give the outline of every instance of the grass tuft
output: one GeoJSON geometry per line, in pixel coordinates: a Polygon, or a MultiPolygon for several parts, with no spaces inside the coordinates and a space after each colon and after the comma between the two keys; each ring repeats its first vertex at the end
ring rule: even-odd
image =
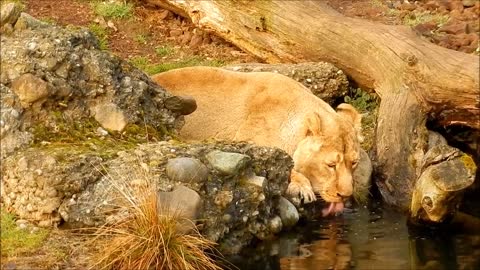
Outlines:
{"type": "Polygon", "coordinates": [[[133,6],[131,3],[121,2],[94,2],[92,5],[95,12],[97,14],[106,18],[120,19],[124,19],[129,18],[132,16],[132,12],[133,6]]]}
{"type": "Polygon", "coordinates": [[[94,23],[90,23],[88,27],[90,31],[96,35],[99,41],[99,45],[101,50],[104,50],[108,49],[108,34],[109,32],[107,28],[101,26],[101,25],[94,23]]]}
{"type": "Polygon", "coordinates": [[[125,176],[112,177],[108,176],[115,190],[120,194],[118,202],[123,216],[97,229],[93,241],[94,245],[99,248],[93,257],[93,262],[91,269],[144,269],[201,270],[221,270],[209,252],[213,250],[215,243],[203,237],[199,232],[193,222],[183,219],[177,212],[161,209],[157,195],[157,187],[145,171],[138,178],[139,173],[133,173],[137,179],[125,179],[125,176]],[[186,222],[191,225],[189,232],[179,229],[186,222]]]}
{"type": "Polygon", "coordinates": [[[1,251],[2,257],[4,256],[8,257],[15,256],[35,251],[36,249],[40,247],[42,243],[48,235],[48,230],[43,229],[39,229],[35,232],[31,232],[27,229],[20,229],[15,222],[15,215],[5,212],[2,208],[1,213],[1,251]]]}
{"type": "Polygon", "coordinates": [[[175,51],[175,50],[172,46],[168,45],[163,45],[165,46],[157,47],[156,46],[155,51],[158,56],[162,57],[172,55],[175,51]]]}
{"type": "Polygon", "coordinates": [[[428,11],[418,12],[417,10],[406,15],[403,20],[403,23],[408,26],[414,27],[420,24],[429,22],[433,22],[437,25],[439,26],[443,25],[448,22],[449,18],[450,18],[448,15],[434,14],[428,11]]]}

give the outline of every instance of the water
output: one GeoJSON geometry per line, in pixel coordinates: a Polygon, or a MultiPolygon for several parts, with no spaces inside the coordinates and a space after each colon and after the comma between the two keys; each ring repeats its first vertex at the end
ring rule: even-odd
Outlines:
{"type": "Polygon", "coordinates": [[[255,247],[247,249],[240,255],[227,259],[241,270],[275,270],[279,269],[286,270],[352,269],[393,270],[421,269],[442,270],[458,269],[465,270],[480,270],[480,235],[468,235],[452,228],[437,230],[431,228],[419,229],[407,225],[406,216],[375,203],[367,207],[360,207],[352,209],[341,216],[305,223],[271,241],[258,243],[255,247]]]}

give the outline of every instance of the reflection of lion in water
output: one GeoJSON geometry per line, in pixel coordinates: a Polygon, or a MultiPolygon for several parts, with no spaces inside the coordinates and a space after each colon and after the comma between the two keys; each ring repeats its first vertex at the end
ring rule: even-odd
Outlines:
{"type": "Polygon", "coordinates": [[[324,210],[325,215],[343,210],[343,198],[352,195],[352,172],[359,160],[359,143],[358,139],[361,117],[353,107],[347,104],[340,104],[337,112],[299,83],[285,76],[273,73],[262,72],[242,73],[207,67],[190,67],[153,75],[153,80],[175,95],[187,95],[196,98],[198,110],[186,117],[186,123],[180,134],[185,139],[201,140],[211,138],[231,140],[252,141],[257,145],[277,147],[285,151],[293,157],[294,167],[291,173],[291,182],[287,190],[291,195],[303,197],[305,202],[315,201],[315,192],[331,205],[324,210]]]}

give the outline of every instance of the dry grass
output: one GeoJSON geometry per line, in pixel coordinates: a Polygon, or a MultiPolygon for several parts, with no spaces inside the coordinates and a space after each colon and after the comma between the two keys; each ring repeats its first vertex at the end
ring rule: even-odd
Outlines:
{"type": "Polygon", "coordinates": [[[114,179],[112,183],[121,196],[122,210],[127,214],[123,217],[100,228],[96,229],[95,236],[92,243],[99,249],[92,258],[91,269],[152,269],[193,270],[218,270],[222,269],[216,262],[212,253],[215,243],[203,237],[196,228],[193,222],[184,220],[179,213],[168,209],[164,209],[159,205],[156,187],[145,174],[139,178],[129,181],[114,179]],[[180,229],[187,221],[191,225],[188,233],[180,229]],[[131,183],[136,183],[134,187],[131,183]]]}

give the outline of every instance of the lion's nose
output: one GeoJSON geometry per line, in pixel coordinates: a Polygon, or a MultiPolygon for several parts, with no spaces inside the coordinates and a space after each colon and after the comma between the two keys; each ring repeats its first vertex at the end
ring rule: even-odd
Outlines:
{"type": "Polygon", "coordinates": [[[353,194],[353,186],[350,184],[340,184],[338,187],[337,192],[337,196],[342,197],[344,198],[349,197],[353,194]]]}

